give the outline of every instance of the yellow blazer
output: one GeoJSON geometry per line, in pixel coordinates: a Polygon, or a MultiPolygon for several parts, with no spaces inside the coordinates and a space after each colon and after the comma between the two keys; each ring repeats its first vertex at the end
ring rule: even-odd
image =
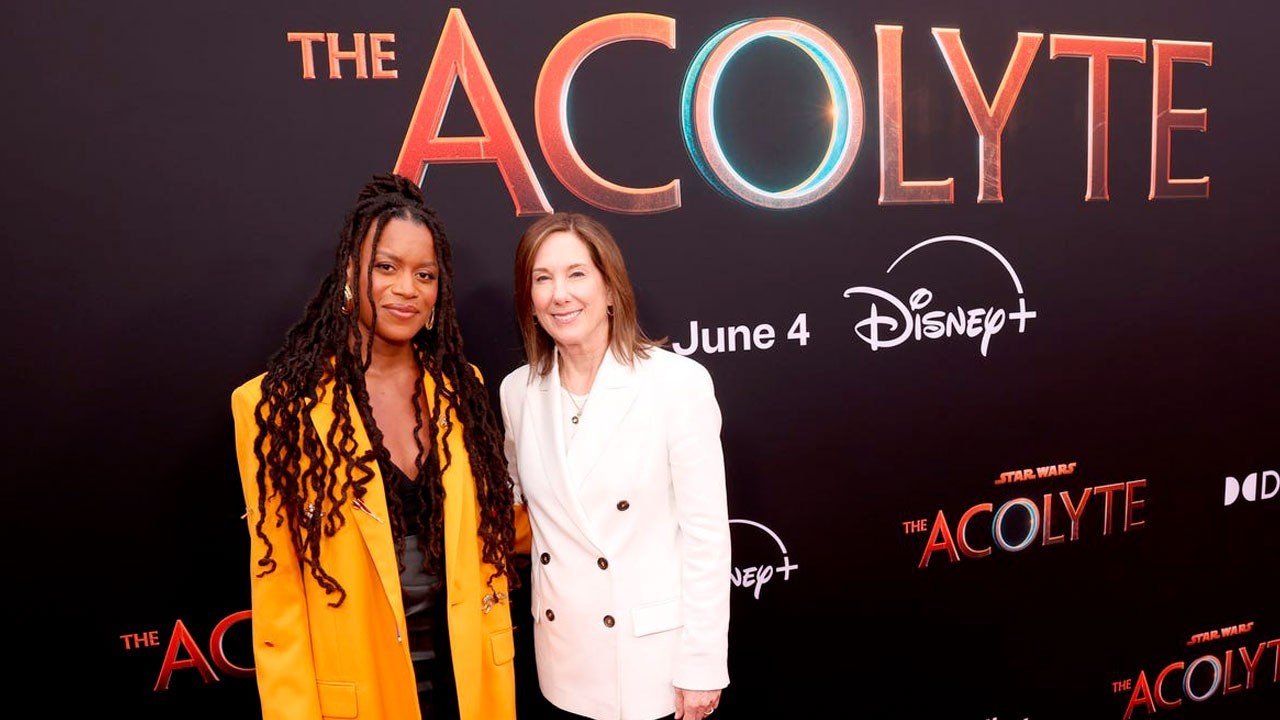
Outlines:
{"type": "MultiPolygon", "coordinates": [[[[257,460],[252,449],[257,430],[254,410],[261,396],[261,374],[232,393],[237,451],[251,543],[252,634],[256,672],[263,717],[268,720],[343,718],[413,720],[421,717],[408,644],[398,565],[389,523],[384,482],[375,465],[362,510],[349,503],[342,508],[347,524],[320,543],[323,567],[344,586],[348,596],[339,608],[329,606],[338,596],[328,595],[299,563],[285,528],[275,526],[275,498],[268,498],[264,531],[274,546],[275,571],[258,578],[264,546],[254,531],[258,518],[257,460]]],[[[485,582],[494,567],[482,563],[475,489],[460,424],[450,408],[454,428],[447,438],[439,428],[438,442],[448,442],[453,462],[444,475],[444,531],[449,633],[461,720],[496,720],[515,717],[514,644],[509,604],[505,600],[484,613],[482,599],[490,591],[485,582]]],[[[322,438],[334,421],[331,385],[324,387],[308,418],[322,438]]],[[[358,454],[371,446],[353,400],[349,402],[358,454]]],[[[500,576],[492,583],[498,592],[508,593],[506,579],[500,576]]],[[[434,383],[426,378],[426,397],[432,397],[434,383]]]]}

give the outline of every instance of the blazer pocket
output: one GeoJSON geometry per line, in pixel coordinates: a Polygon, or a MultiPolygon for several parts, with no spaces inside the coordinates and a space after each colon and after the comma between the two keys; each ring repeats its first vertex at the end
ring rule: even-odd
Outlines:
{"type": "Polygon", "coordinates": [[[503,665],[511,662],[514,658],[515,650],[513,632],[511,628],[507,628],[490,634],[490,642],[494,665],[503,665]]]}
{"type": "Polygon", "coordinates": [[[341,718],[358,718],[357,692],[355,683],[349,682],[317,681],[317,688],[321,713],[324,717],[341,718]]]}
{"type": "Polygon", "coordinates": [[[682,618],[681,603],[675,599],[635,607],[632,611],[632,619],[635,636],[642,636],[674,629],[682,626],[683,622],[682,618]]]}

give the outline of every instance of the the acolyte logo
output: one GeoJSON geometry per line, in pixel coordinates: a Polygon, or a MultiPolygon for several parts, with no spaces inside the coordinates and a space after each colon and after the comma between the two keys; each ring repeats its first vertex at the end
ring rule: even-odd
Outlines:
{"type": "MultiPolygon", "coordinates": [[[[997,501],[977,502],[957,515],[956,510],[938,509],[933,520],[918,516],[902,522],[903,533],[916,538],[928,533],[916,566],[921,570],[927,568],[935,555],[952,563],[1021,552],[1035,545],[1045,547],[1078,542],[1088,535],[1107,537],[1118,531],[1123,534],[1143,528],[1146,524],[1145,512],[1147,479],[1137,479],[1056,491],[1046,487],[1037,492],[1028,486],[1020,496],[997,501]]],[[[1063,462],[999,473],[993,484],[1009,488],[1008,483],[1047,478],[1062,480],[1077,473],[1078,462],[1063,462]]]]}
{"type": "MultiPolygon", "coordinates": [[[[182,670],[197,670],[205,684],[220,682],[217,669],[231,677],[246,678],[254,677],[254,666],[245,667],[232,663],[223,645],[229,630],[239,623],[251,619],[251,610],[244,610],[230,614],[217,623],[210,636],[208,657],[201,649],[200,644],[181,619],[176,620],[173,631],[165,645],[165,652],[154,688],[157,692],[168,689],[174,672],[182,670]]],[[[149,630],[142,632],[130,632],[119,635],[125,650],[132,652],[159,648],[162,642],[159,630],[149,630]]],[[[245,653],[251,656],[251,649],[246,645],[245,653]]]]}
{"type": "Polygon", "coordinates": [[[1163,665],[1139,670],[1137,676],[1127,676],[1110,683],[1113,692],[1126,699],[1122,720],[1132,720],[1207,702],[1215,703],[1225,713],[1231,701],[1222,699],[1238,693],[1257,692],[1280,681],[1280,637],[1247,638],[1256,630],[1257,622],[1250,620],[1194,633],[1184,644],[1202,653],[1196,657],[1179,656],[1163,665]]]}
{"type": "MultiPolygon", "coordinates": [[[[823,29],[797,18],[772,16],[735,20],[712,33],[694,52],[683,77],[658,78],[678,89],[682,140],[693,165],[705,182],[731,198],[766,210],[794,208],[817,202],[841,184],[857,160],[868,113],[878,113],[879,205],[953,205],[955,178],[906,179],[903,130],[908,114],[922,110],[911,103],[911,78],[904,74],[903,53],[925,51],[919,46],[904,47],[902,25],[876,24],[873,30],[844,27],[823,29]],[[825,156],[813,159],[811,173],[792,187],[774,191],[750,184],[726,152],[719,134],[717,95],[721,77],[735,69],[732,59],[757,47],[760,40],[784,41],[803,53],[824,77],[830,94],[825,107],[814,109],[829,134],[825,156]],[[864,90],[859,71],[830,29],[847,42],[875,42],[877,62],[874,89],[864,90]],[[868,109],[866,95],[875,97],[878,105],[868,109]]],[[[1002,136],[1046,38],[1048,60],[1074,64],[1081,77],[1067,89],[1075,105],[1082,107],[1086,201],[1109,201],[1108,172],[1109,145],[1111,69],[1115,62],[1150,63],[1150,145],[1136,149],[1150,165],[1149,199],[1209,197],[1209,177],[1172,177],[1174,131],[1207,132],[1207,110],[1173,107],[1174,66],[1189,63],[1212,66],[1213,43],[1018,31],[996,89],[982,87],[959,28],[934,27],[929,30],[940,57],[933,71],[949,74],[958,95],[948,99],[967,112],[975,135],[979,203],[1003,203],[1002,136]]],[[[502,46],[502,37],[475,38],[460,7],[448,12],[393,169],[419,182],[432,164],[494,164],[507,187],[517,216],[542,215],[553,211],[480,48],[502,46]],[[443,120],[453,98],[468,103],[482,134],[478,136],[440,136],[443,120]]],[[[662,179],[650,187],[623,186],[600,175],[576,149],[569,122],[571,89],[576,71],[594,54],[620,42],[644,42],[670,50],[677,49],[677,19],[657,14],[626,12],[589,19],[565,33],[544,58],[533,95],[535,134],[546,163],[564,188],[583,201],[609,212],[628,214],[663,213],[681,208],[681,178],[662,179]]],[[[341,77],[341,63],[354,63],[356,77],[369,78],[368,59],[373,58],[373,77],[395,80],[395,33],[369,33],[357,33],[351,50],[341,50],[337,33],[291,32],[286,36],[301,47],[303,79],[315,79],[314,45],[327,47],[330,78],[341,77]]],[[[1117,86],[1117,92],[1134,92],[1138,88],[1117,86]]]]}
{"type": "Polygon", "coordinates": [[[1251,472],[1242,479],[1238,479],[1233,476],[1227,476],[1224,481],[1224,506],[1229,506],[1240,500],[1246,502],[1251,502],[1269,500],[1280,494],[1280,473],[1275,470],[1264,470],[1260,472],[1251,472]]]}

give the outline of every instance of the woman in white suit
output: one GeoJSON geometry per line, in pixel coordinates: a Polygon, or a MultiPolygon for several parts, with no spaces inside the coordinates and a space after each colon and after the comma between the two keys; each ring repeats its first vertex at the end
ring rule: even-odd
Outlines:
{"type": "Polygon", "coordinates": [[[639,328],[635,298],[618,244],[599,222],[582,214],[558,213],[536,220],[521,237],[515,259],[515,304],[528,362],[505,377],[500,390],[507,457],[518,503],[525,503],[532,527],[531,603],[538,684],[547,701],[566,713],[598,719],[647,720],[672,715],[679,720],[699,720],[713,712],[728,681],[727,660],[731,558],[719,409],[710,375],[699,363],[663,349],[639,328]]]}

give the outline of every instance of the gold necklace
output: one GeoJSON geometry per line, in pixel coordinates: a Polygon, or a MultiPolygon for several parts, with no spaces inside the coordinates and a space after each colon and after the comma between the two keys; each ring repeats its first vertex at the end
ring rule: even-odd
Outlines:
{"type": "Polygon", "coordinates": [[[571,418],[571,422],[574,424],[578,424],[581,416],[589,399],[589,393],[584,399],[581,405],[578,404],[573,394],[564,387],[564,391],[577,411],[571,418]]]}

